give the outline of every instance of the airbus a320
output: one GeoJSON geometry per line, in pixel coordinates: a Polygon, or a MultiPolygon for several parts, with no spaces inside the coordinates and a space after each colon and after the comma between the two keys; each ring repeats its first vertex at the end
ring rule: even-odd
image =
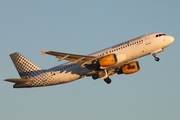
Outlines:
{"type": "Polygon", "coordinates": [[[19,74],[20,78],[9,78],[4,80],[6,81],[14,83],[13,88],[22,88],[37,87],[54,85],[67,83],[83,78],[87,77],[91,77],[95,80],[99,78],[103,80],[108,84],[112,83],[111,82],[110,76],[116,74],[132,74],[138,72],[140,69],[140,65],[138,61],[135,60],[138,58],[143,57],[150,54],[154,57],[155,61],[161,60],[156,55],[161,52],[167,47],[174,42],[174,37],[160,32],[155,33],[147,34],[141,36],[119,44],[110,47],[88,55],[83,55],[52,51],[41,51],[43,55],[45,54],[55,56],[59,61],[63,60],[67,60],[69,62],[47,69],[43,69],[39,67],[29,60],[17,52],[10,54],[10,56],[19,74]]]}

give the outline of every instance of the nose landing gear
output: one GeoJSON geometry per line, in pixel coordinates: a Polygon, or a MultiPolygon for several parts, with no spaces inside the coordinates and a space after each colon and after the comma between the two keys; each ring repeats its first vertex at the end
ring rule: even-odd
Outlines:
{"type": "Polygon", "coordinates": [[[159,62],[158,61],[161,59],[157,57],[156,58],[156,54],[152,54],[155,59],[155,61],[159,62]]]}
{"type": "Polygon", "coordinates": [[[161,58],[155,57],[155,61],[157,61],[157,63],[160,59],[161,58]]]}

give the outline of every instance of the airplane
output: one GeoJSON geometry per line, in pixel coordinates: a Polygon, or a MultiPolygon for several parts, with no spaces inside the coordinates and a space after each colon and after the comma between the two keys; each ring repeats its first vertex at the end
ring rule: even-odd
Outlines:
{"type": "Polygon", "coordinates": [[[52,51],[41,51],[43,56],[45,54],[55,56],[59,61],[63,60],[67,60],[68,62],[62,64],[48,69],[43,69],[39,67],[29,60],[17,52],[10,54],[10,56],[21,78],[9,78],[4,80],[6,81],[14,83],[13,88],[22,88],[37,87],[48,86],[67,83],[83,78],[87,77],[91,77],[95,80],[100,78],[104,80],[108,84],[112,83],[110,77],[117,73],[118,74],[124,74],[126,75],[135,73],[140,70],[140,66],[139,62],[134,59],[136,59],[150,54],[154,57],[155,61],[161,60],[155,55],[161,52],[167,47],[174,42],[174,37],[160,32],[156,32],[154,33],[146,34],[141,36],[122,43],[118,44],[96,52],[88,55],[83,55],[52,51]]]}

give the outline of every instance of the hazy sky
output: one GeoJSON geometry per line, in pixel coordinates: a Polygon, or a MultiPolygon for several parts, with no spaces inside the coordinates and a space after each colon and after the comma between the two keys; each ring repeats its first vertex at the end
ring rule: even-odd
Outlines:
{"type": "Polygon", "coordinates": [[[1,53],[0,72],[0,119],[3,120],[180,120],[180,76],[179,72],[180,64],[179,50],[180,38],[180,0],[139,0],[138,1],[132,0],[121,1],[119,0],[93,0],[89,1],[81,0],[56,0],[52,1],[44,0],[0,0],[0,49],[1,53]],[[49,68],[61,64],[56,58],[48,55],[42,56],[39,50],[50,50],[80,54],[88,54],[96,51],[151,32],[162,32],[174,36],[175,42],[163,52],[157,55],[161,60],[157,63],[151,55],[138,59],[142,69],[137,73],[130,75],[116,75],[112,77],[112,82],[109,86],[101,79],[95,81],[90,78],[85,78],[66,84],[47,87],[24,89],[12,89],[13,84],[4,81],[5,78],[20,78],[9,56],[12,52],[19,52],[42,68],[49,68]]]}

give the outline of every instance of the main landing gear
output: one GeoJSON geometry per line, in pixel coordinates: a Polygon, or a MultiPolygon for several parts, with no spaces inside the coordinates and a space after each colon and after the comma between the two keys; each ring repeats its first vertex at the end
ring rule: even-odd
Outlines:
{"type": "Polygon", "coordinates": [[[93,74],[92,76],[92,80],[93,79],[95,80],[99,78],[99,75],[97,74],[93,74]]]}
{"type": "Polygon", "coordinates": [[[111,82],[111,80],[108,76],[106,79],[103,80],[108,84],[112,83],[111,82]]]}
{"type": "MultiPolygon", "coordinates": [[[[107,78],[104,78],[104,81],[108,84],[112,83],[111,82],[111,80],[108,76],[107,78]]],[[[92,75],[92,79],[96,80],[97,79],[99,78],[99,75],[95,73],[95,74],[92,75]]]]}
{"type": "Polygon", "coordinates": [[[158,61],[161,59],[157,57],[156,58],[156,54],[152,54],[155,59],[155,61],[159,62],[158,61]]]}

